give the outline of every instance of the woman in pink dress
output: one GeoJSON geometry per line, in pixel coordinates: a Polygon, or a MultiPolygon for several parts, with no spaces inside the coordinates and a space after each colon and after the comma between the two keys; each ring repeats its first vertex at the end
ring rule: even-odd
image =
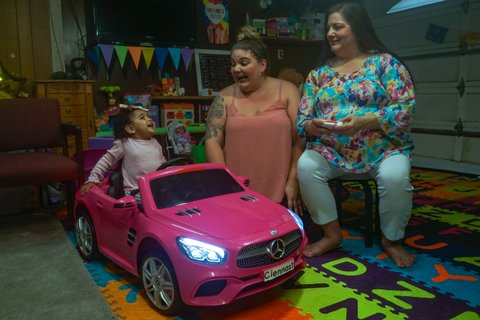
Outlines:
{"type": "Polygon", "coordinates": [[[303,214],[303,203],[300,195],[297,177],[297,161],[303,150],[303,145],[296,132],[296,117],[300,96],[298,88],[289,82],[267,76],[268,64],[268,51],[261,37],[249,26],[242,28],[231,51],[231,72],[234,83],[220,91],[210,106],[207,118],[207,128],[205,136],[206,153],[208,161],[226,164],[235,174],[247,177],[250,181],[250,188],[277,202],[282,202],[295,212],[303,214]]]}

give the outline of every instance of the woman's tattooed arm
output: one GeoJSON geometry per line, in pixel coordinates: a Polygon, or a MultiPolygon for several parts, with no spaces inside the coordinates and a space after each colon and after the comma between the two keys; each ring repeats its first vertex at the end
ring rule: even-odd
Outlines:
{"type": "Polygon", "coordinates": [[[205,139],[207,140],[213,138],[217,138],[220,134],[223,136],[225,130],[225,126],[221,122],[223,121],[220,119],[224,118],[225,107],[224,106],[224,98],[219,95],[217,95],[214,99],[210,107],[207,117],[206,122],[206,126],[205,139]]]}

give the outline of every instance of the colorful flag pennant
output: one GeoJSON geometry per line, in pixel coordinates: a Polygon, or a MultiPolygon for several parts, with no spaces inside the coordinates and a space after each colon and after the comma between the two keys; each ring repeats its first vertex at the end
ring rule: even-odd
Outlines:
{"type": "Polygon", "coordinates": [[[149,47],[142,47],[142,52],[146,65],[148,71],[150,68],[151,63],[155,48],[149,47]]]}
{"type": "Polygon", "coordinates": [[[178,69],[181,53],[181,49],[179,48],[168,48],[168,50],[173,61],[174,62],[175,70],[178,71],[178,69]]]}
{"type": "Polygon", "coordinates": [[[138,70],[140,60],[141,56],[141,51],[142,51],[141,47],[137,47],[133,46],[132,47],[128,47],[128,51],[129,51],[135,66],[136,70],[138,70]]]}
{"type": "Polygon", "coordinates": [[[95,66],[96,69],[98,70],[100,62],[100,48],[97,46],[90,48],[87,52],[87,56],[88,56],[95,66]]]}
{"type": "Polygon", "coordinates": [[[190,63],[193,53],[193,49],[187,48],[182,48],[181,52],[183,61],[185,66],[185,71],[188,71],[189,65],[190,67],[190,63]]]}
{"type": "Polygon", "coordinates": [[[125,46],[119,45],[115,45],[114,47],[122,69],[124,65],[128,50],[129,49],[125,46]]]}
{"type": "Polygon", "coordinates": [[[107,69],[107,71],[110,67],[111,62],[113,54],[113,47],[112,45],[104,44],[100,44],[100,49],[102,53],[107,69]]]}
{"type": "Polygon", "coordinates": [[[166,48],[155,48],[155,52],[157,59],[159,67],[159,70],[163,70],[164,64],[166,60],[168,52],[168,49],[166,48]]]}

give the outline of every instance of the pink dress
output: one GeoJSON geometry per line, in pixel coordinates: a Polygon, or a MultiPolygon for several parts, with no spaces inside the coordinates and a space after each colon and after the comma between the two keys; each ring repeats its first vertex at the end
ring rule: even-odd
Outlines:
{"type": "Polygon", "coordinates": [[[287,107],[282,101],[280,97],[281,84],[280,82],[278,98],[274,103],[255,116],[246,116],[239,112],[235,105],[236,87],[234,93],[232,103],[228,106],[224,152],[226,164],[236,175],[245,176],[250,180],[250,188],[277,202],[281,202],[284,197],[285,186],[288,176],[290,164],[292,145],[292,126],[287,111],[287,107]]]}

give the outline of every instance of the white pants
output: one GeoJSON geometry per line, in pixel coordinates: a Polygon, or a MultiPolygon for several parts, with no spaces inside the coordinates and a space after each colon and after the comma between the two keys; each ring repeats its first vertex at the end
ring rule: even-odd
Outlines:
{"type": "MultiPolygon", "coordinates": [[[[379,195],[379,208],[380,228],[386,238],[392,241],[403,239],[405,229],[410,218],[412,204],[413,188],[410,183],[410,170],[411,166],[409,158],[403,155],[394,155],[385,159],[368,173],[377,183],[379,195]]],[[[334,196],[328,184],[328,180],[349,173],[339,168],[334,166],[316,151],[306,150],[298,160],[298,178],[303,199],[309,211],[313,221],[321,225],[331,222],[338,219],[334,196]]]]}

